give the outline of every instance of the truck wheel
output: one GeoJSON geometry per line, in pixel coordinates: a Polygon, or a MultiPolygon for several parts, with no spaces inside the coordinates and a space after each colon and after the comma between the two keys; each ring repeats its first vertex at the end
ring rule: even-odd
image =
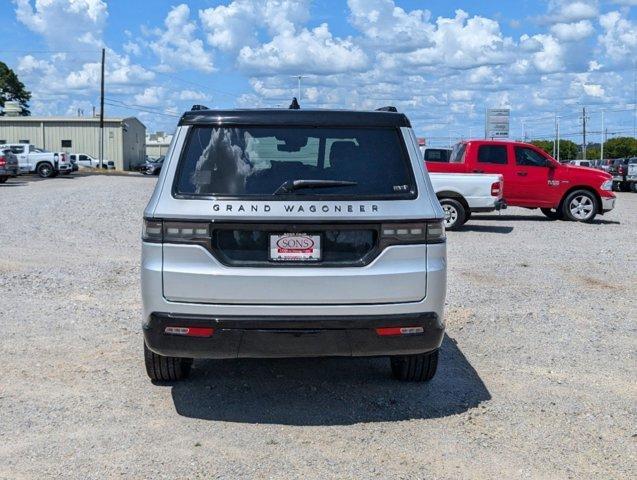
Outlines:
{"type": "Polygon", "coordinates": [[[566,219],[574,221],[585,222],[591,222],[595,217],[598,210],[597,199],[591,192],[584,190],[578,190],[569,194],[563,202],[563,214],[566,219]]]}
{"type": "Polygon", "coordinates": [[[177,381],[187,378],[190,372],[192,363],[192,359],[164,356],[154,353],[148,348],[144,341],[144,352],[145,366],[148,377],[153,381],[164,382],[177,381]]]}
{"type": "Polygon", "coordinates": [[[10,177],[6,176],[2,176],[1,178],[0,176],[0,184],[1,184],[5,183],[8,179],[10,177]]]}
{"type": "Polygon", "coordinates": [[[393,375],[396,379],[403,381],[420,381],[425,382],[431,380],[435,375],[438,363],[438,350],[427,353],[412,355],[394,356],[390,357],[391,366],[393,375]]]}
{"type": "Polygon", "coordinates": [[[619,187],[619,191],[624,192],[628,192],[631,190],[629,182],[620,182],[619,187]]]}
{"type": "Polygon", "coordinates": [[[38,175],[42,178],[50,178],[53,176],[54,172],[53,167],[50,163],[45,162],[41,163],[37,166],[37,171],[38,175]]]}
{"type": "Polygon", "coordinates": [[[542,213],[548,218],[552,220],[556,220],[563,219],[563,211],[558,208],[557,209],[545,208],[541,208],[542,213]]]}
{"type": "Polygon", "coordinates": [[[445,216],[444,222],[446,230],[453,230],[458,228],[464,224],[467,220],[465,207],[458,200],[451,198],[444,198],[439,200],[445,216]]]}

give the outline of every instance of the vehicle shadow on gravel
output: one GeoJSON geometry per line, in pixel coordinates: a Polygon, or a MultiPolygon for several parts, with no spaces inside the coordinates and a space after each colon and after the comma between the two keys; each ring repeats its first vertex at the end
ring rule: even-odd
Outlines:
{"type": "Polygon", "coordinates": [[[490,233],[494,233],[507,234],[513,231],[514,227],[506,226],[480,225],[473,224],[469,223],[462,226],[457,229],[458,232],[473,232],[490,233]]]}
{"type": "Polygon", "coordinates": [[[345,425],[363,422],[392,421],[437,418],[458,414],[477,406],[491,397],[483,382],[452,339],[444,335],[437,375],[428,383],[402,383],[392,379],[388,358],[352,358],[205,360],[195,361],[190,380],[172,385],[172,396],[177,413],[186,417],[220,421],[294,425],[345,425]]]}

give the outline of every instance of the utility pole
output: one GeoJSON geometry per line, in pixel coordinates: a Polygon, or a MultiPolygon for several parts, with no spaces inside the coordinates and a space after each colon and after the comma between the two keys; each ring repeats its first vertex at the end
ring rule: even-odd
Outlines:
{"type": "Polygon", "coordinates": [[[586,107],[584,106],[582,110],[582,159],[585,160],[586,158],[586,107]]]}
{"type": "Polygon", "coordinates": [[[104,86],[105,64],[105,48],[102,48],[101,65],[101,81],[100,104],[100,146],[99,150],[100,154],[99,156],[100,160],[100,171],[103,167],[104,153],[104,86]]]}
{"type": "Polygon", "coordinates": [[[303,78],[306,78],[306,76],[302,75],[296,75],[292,77],[295,78],[297,78],[298,84],[298,94],[297,99],[300,104],[301,101],[301,82],[303,78]]]}
{"type": "Polygon", "coordinates": [[[560,161],[560,133],[559,116],[556,116],[556,145],[557,143],[556,150],[556,154],[557,156],[555,157],[558,162],[560,161]]]}
{"type": "Polygon", "coordinates": [[[601,115],[601,139],[600,156],[600,160],[604,160],[604,147],[605,137],[604,132],[605,128],[604,123],[604,111],[602,108],[601,115]]]}
{"type": "Polygon", "coordinates": [[[524,120],[522,120],[523,132],[524,142],[527,142],[527,138],[526,121],[524,120]]]}

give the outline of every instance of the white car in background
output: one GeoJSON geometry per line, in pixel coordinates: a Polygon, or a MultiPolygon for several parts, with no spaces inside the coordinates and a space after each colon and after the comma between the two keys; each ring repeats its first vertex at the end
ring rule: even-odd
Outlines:
{"type": "MultiPolygon", "coordinates": [[[[100,160],[95,158],[90,155],[81,153],[82,154],[69,154],[72,161],[77,163],[78,166],[89,168],[99,168],[100,164],[100,160]]],[[[115,167],[113,161],[103,160],[103,168],[107,169],[105,168],[111,169],[115,167]]]]}

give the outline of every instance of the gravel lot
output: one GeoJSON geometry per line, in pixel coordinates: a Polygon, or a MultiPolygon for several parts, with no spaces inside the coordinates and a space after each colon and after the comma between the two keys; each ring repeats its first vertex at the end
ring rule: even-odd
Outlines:
{"type": "Polygon", "coordinates": [[[425,386],[393,382],[387,361],[380,359],[335,359],[212,361],[195,362],[191,380],[174,386],[153,386],[143,370],[139,283],[140,228],[142,212],[156,179],[138,176],[72,176],[44,181],[20,177],[0,186],[0,357],[4,365],[0,387],[0,478],[341,478],[562,478],[634,478],[637,472],[635,379],[637,264],[637,194],[619,194],[617,209],[591,225],[548,221],[538,212],[512,208],[503,215],[477,215],[462,231],[449,233],[448,335],[444,342],[438,376],[425,386]]]}

